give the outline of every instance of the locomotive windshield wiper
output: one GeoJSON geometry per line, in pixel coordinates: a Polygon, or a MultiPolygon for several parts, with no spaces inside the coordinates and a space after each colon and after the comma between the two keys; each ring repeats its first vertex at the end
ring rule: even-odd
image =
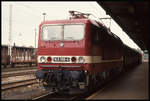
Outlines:
{"type": "Polygon", "coordinates": [[[65,39],[69,39],[74,40],[74,38],[72,37],[65,37],[65,39]]]}
{"type": "Polygon", "coordinates": [[[57,38],[56,37],[52,37],[51,40],[56,40],[57,38]]]}

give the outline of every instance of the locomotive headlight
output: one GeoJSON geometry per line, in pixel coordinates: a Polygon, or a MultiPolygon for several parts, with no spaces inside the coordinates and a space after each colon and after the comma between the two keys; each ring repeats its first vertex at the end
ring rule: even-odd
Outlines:
{"type": "Polygon", "coordinates": [[[42,57],[44,56],[40,57],[40,62],[46,62],[46,57],[42,57]]]}
{"type": "Polygon", "coordinates": [[[79,63],[84,63],[85,61],[86,60],[82,57],[79,57],[78,60],[79,63]]]}

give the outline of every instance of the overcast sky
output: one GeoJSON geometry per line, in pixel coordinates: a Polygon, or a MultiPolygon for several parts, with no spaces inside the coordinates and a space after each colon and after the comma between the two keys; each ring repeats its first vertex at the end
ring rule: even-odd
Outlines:
{"type": "MultiPolygon", "coordinates": [[[[89,2],[91,1],[85,2],[75,2],[71,1],[73,2],[1,2],[2,6],[2,36],[2,45],[6,45],[10,42],[8,41],[9,35],[9,5],[12,4],[12,34],[12,42],[16,44],[18,46],[31,46],[35,47],[35,31],[38,34],[39,26],[39,25],[43,20],[44,19],[42,13],[46,13],[46,20],[56,20],[67,19],[69,18],[69,14],[68,11],[70,10],[74,10],[86,13],[91,13],[97,17],[98,18],[107,17],[109,17],[110,16],[105,14],[107,13],[96,3],[98,2],[89,2]]],[[[103,23],[108,27],[110,26],[111,31],[121,38],[124,43],[133,48],[135,48],[137,49],[138,47],[122,30],[113,19],[111,22],[111,27],[110,24],[110,20],[103,20],[103,23]]],[[[38,38],[38,36],[37,34],[36,41],[38,38]]],[[[37,46],[37,40],[36,42],[36,48],[37,46]]],[[[96,19],[97,18],[92,18],[92,19],[96,19]]]]}

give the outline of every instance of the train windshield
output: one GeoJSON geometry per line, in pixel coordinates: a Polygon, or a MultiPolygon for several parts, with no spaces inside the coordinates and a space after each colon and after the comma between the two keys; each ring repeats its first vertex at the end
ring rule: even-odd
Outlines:
{"type": "Polygon", "coordinates": [[[67,24],[63,25],[47,25],[43,26],[42,31],[42,40],[46,41],[59,40],[82,40],[84,37],[84,28],[85,30],[84,24],[67,24]]]}

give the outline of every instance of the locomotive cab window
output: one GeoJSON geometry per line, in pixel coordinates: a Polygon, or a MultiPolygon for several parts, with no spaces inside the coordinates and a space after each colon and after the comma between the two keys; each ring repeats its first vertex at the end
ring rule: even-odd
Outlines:
{"type": "Polygon", "coordinates": [[[83,39],[84,35],[84,26],[82,25],[64,25],[64,40],[79,40],[83,39]]]}
{"type": "Polygon", "coordinates": [[[42,40],[47,41],[62,40],[67,40],[71,41],[76,40],[82,40],[84,37],[85,29],[85,25],[83,24],[66,24],[62,25],[44,25],[42,28],[42,40]]]}
{"type": "Polygon", "coordinates": [[[62,26],[58,25],[57,26],[55,25],[56,26],[52,25],[54,26],[50,25],[48,26],[44,26],[43,28],[42,39],[46,41],[51,40],[61,40],[62,38],[61,34],[62,32],[62,26]]]}

